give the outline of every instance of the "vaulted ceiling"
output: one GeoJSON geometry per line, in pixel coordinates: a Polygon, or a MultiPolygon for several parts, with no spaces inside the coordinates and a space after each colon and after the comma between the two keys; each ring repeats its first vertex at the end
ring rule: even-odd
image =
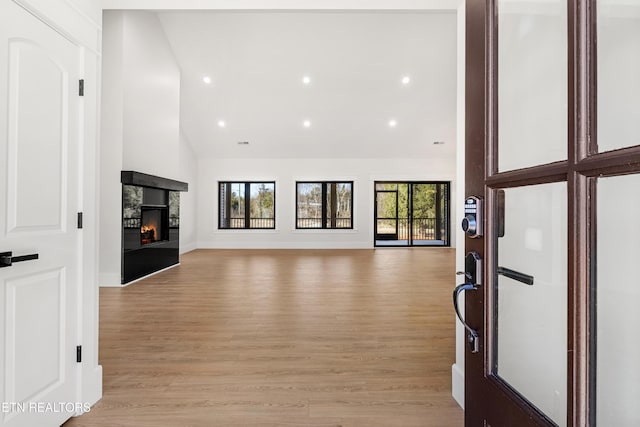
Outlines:
{"type": "Polygon", "coordinates": [[[181,128],[199,155],[223,158],[329,158],[452,157],[455,152],[456,122],[456,16],[454,11],[388,12],[266,12],[162,11],[158,14],[181,70],[181,128]]]}

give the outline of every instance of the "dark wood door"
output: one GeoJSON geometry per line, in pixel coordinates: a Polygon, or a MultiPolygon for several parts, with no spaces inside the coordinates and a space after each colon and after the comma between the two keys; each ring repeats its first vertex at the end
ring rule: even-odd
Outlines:
{"type": "Polygon", "coordinates": [[[548,1],[469,0],[466,4],[466,196],[477,195],[485,201],[484,236],[466,239],[465,250],[478,252],[485,268],[481,287],[466,292],[466,321],[479,335],[478,351],[467,348],[465,358],[465,426],[553,426],[638,425],[640,412],[627,396],[640,397],[633,369],[617,370],[627,359],[640,357],[640,345],[624,344],[622,325],[634,321],[630,310],[607,309],[609,288],[615,287],[615,301],[638,298],[634,287],[622,285],[623,259],[640,255],[637,245],[615,243],[634,236],[627,234],[621,215],[635,199],[640,180],[640,131],[637,110],[640,87],[629,71],[640,71],[640,7],[594,0],[548,1]],[[618,252],[618,246],[627,248],[615,256],[603,255],[618,252]],[[614,377],[620,386],[608,385],[614,377]],[[598,229],[608,232],[598,239],[598,229]]]}

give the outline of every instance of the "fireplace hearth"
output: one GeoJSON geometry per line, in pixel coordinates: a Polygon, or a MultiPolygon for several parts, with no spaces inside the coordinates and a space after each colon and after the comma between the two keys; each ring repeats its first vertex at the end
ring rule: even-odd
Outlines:
{"type": "Polygon", "coordinates": [[[180,196],[180,192],[187,191],[188,184],[178,181],[132,171],[121,172],[123,210],[122,219],[122,283],[125,284],[179,263],[180,196]]]}

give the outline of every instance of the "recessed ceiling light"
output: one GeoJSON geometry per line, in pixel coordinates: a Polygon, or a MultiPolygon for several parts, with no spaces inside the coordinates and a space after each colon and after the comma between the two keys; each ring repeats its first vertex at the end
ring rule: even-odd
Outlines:
{"type": "Polygon", "coordinates": [[[205,76],[204,78],[203,76],[203,82],[206,84],[211,84],[212,80],[209,76],[205,76]]]}
{"type": "Polygon", "coordinates": [[[393,120],[390,120],[388,124],[389,124],[389,126],[393,128],[397,126],[397,121],[395,119],[391,119],[393,120]]]}
{"type": "Polygon", "coordinates": [[[445,141],[434,141],[433,144],[436,145],[444,145],[445,143],[445,141]]]}
{"type": "Polygon", "coordinates": [[[308,76],[304,76],[302,79],[303,84],[308,85],[310,84],[311,80],[312,79],[308,76]]]}
{"type": "Polygon", "coordinates": [[[218,125],[220,128],[224,128],[226,125],[225,121],[221,120],[219,122],[218,120],[218,125]]]}
{"type": "Polygon", "coordinates": [[[310,120],[306,120],[303,122],[303,126],[307,128],[308,128],[312,125],[311,124],[310,120]]]}
{"type": "Polygon", "coordinates": [[[403,85],[407,85],[411,82],[411,78],[408,76],[404,76],[402,79],[402,83],[403,85]]]}

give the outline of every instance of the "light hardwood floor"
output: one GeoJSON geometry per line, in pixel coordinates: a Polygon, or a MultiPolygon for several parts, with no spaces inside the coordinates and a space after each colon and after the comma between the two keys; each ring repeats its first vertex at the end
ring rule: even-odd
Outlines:
{"type": "Polygon", "coordinates": [[[454,361],[454,317],[451,301],[454,266],[454,250],[439,248],[325,251],[252,250],[248,251],[200,250],[181,256],[181,266],[121,289],[103,288],[100,292],[100,361],[104,370],[104,397],[89,413],[68,422],[64,426],[423,426],[452,427],[463,426],[463,412],[451,397],[451,366],[454,361]]]}

